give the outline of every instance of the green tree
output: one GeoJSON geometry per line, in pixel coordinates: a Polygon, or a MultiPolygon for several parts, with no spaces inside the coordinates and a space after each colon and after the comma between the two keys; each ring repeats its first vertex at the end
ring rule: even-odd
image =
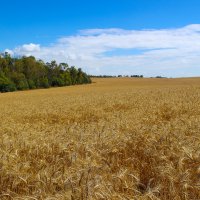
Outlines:
{"type": "Polygon", "coordinates": [[[18,73],[14,72],[13,74],[12,72],[11,78],[14,83],[15,83],[17,90],[25,90],[29,89],[29,86],[26,78],[24,74],[22,73],[18,73]]]}
{"type": "Polygon", "coordinates": [[[11,80],[6,77],[5,76],[1,71],[0,76],[0,92],[8,92],[15,91],[16,89],[15,85],[11,80]]]}
{"type": "Polygon", "coordinates": [[[73,66],[69,69],[69,70],[71,78],[72,84],[73,85],[75,85],[77,82],[77,76],[78,72],[76,68],[73,66]]]}
{"type": "Polygon", "coordinates": [[[1,80],[0,85],[1,91],[5,91],[22,90],[40,88],[45,88],[57,86],[65,86],[78,84],[89,83],[91,82],[90,77],[79,68],[78,70],[74,67],[69,67],[67,63],[63,63],[57,64],[56,61],[51,61],[51,63],[45,63],[41,60],[36,60],[36,58],[32,56],[28,57],[24,56],[20,58],[12,58],[8,53],[0,54],[0,66],[1,80]]]}

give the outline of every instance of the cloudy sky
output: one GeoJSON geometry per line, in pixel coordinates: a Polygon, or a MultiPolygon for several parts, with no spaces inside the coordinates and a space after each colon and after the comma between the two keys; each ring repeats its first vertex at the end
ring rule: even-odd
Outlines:
{"type": "MultiPolygon", "coordinates": [[[[200,16],[197,9],[200,5],[200,1],[176,0],[172,1],[156,0],[139,0],[115,1],[111,0],[108,4],[106,1],[75,1],[64,1],[58,0],[49,4],[45,1],[39,4],[37,0],[27,4],[22,0],[17,3],[13,0],[10,15],[2,24],[0,28],[0,50],[9,52],[12,56],[32,55],[39,59],[46,61],[55,60],[59,62],[65,62],[82,68],[91,74],[107,74],[116,75],[121,74],[125,75],[138,74],[142,74],[146,76],[154,76],[158,75],[172,77],[195,76],[200,76],[200,16]]],[[[0,14],[1,20],[5,13],[0,14]]],[[[2,3],[5,8],[7,3],[2,3]]]]}

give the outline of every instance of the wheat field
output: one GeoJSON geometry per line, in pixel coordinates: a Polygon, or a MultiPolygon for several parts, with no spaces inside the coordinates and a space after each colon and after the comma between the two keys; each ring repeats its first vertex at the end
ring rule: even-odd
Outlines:
{"type": "Polygon", "coordinates": [[[200,78],[164,79],[113,78],[101,79],[96,78],[91,85],[74,86],[0,94],[0,200],[11,200],[196,200],[200,199],[200,78]]]}

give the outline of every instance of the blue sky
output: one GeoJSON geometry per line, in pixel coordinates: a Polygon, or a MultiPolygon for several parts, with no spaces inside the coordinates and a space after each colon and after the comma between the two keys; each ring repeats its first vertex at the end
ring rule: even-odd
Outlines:
{"type": "Polygon", "coordinates": [[[55,1],[39,0],[12,0],[1,2],[0,23],[0,51],[6,50],[13,54],[33,55],[46,61],[55,59],[58,61],[65,61],[73,65],[77,65],[92,74],[130,74],[139,73],[148,76],[158,75],[171,76],[200,76],[200,59],[198,59],[200,48],[198,43],[200,28],[200,16],[199,12],[200,4],[200,0],[103,0],[99,1],[91,0],[59,0],[55,1]]]}

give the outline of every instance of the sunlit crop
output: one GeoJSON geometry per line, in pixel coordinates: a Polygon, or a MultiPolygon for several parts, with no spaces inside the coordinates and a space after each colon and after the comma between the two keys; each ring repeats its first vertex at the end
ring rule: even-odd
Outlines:
{"type": "Polygon", "coordinates": [[[200,199],[200,79],[196,78],[190,79],[145,79],[118,78],[114,79],[93,79],[94,84],[39,90],[0,94],[0,199],[29,200],[148,200],[195,200],[200,199]]]}

